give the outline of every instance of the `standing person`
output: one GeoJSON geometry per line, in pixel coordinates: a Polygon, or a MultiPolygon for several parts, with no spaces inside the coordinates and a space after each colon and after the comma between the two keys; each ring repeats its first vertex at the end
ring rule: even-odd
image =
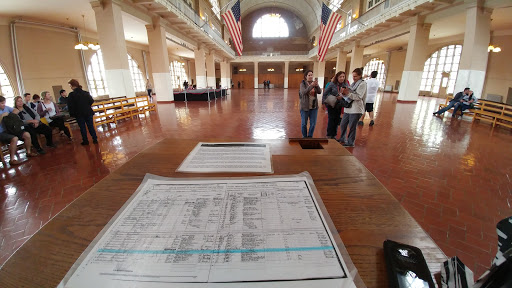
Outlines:
{"type": "Polygon", "coordinates": [[[449,102],[447,106],[433,113],[434,116],[437,116],[442,114],[450,109],[455,106],[455,104],[459,103],[462,98],[467,95],[469,94],[470,88],[466,88],[462,91],[457,93],[449,102]]]}
{"type": "Polygon", "coordinates": [[[17,150],[17,143],[20,138],[24,143],[25,148],[27,157],[33,157],[39,155],[31,150],[31,137],[28,132],[23,130],[17,135],[10,134],[6,129],[4,124],[3,118],[7,116],[11,113],[18,113],[18,110],[8,106],[6,106],[6,99],[2,96],[0,96],[0,143],[4,143],[9,144],[10,162],[9,160],[10,165],[18,165],[23,162],[15,159],[16,154],[17,150]]]}
{"type": "Polygon", "coordinates": [[[341,93],[342,89],[348,87],[348,83],[346,80],[346,75],[344,71],[338,71],[331,81],[330,84],[324,91],[322,99],[322,103],[326,105],[328,114],[327,137],[331,139],[335,139],[337,132],[337,128],[340,123],[340,118],[342,107],[340,101],[342,98],[341,93]],[[335,106],[333,107],[325,102],[325,101],[329,95],[337,96],[337,100],[335,106]]]}
{"type": "Polygon", "coordinates": [[[463,115],[463,111],[470,108],[477,100],[478,99],[474,96],[473,91],[469,90],[467,95],[464,95],[460,101],[454,105],[454,109],[452,114],[452,118],[455,118],[457,111],[460,110],[461,112],[461,119],[463,115]]]}
{"type": "Polygon", "coordinates": [[[353,78],[355,82],[348,88],[344,88],[341,93],[348,99],[352,100],[352,104],[350,108],[345,108],[344,111],[343,117],[341,121],[341,136],[339,140],[340,143],[344,143],[343,146],[348,147],[354,147],[356,136],[356,129],[357,123],[362,114],[364,113],[366,97],[367,88],[366,84],[362,79],[362,69],[356,68],[352,73],[353,78]],[[346,138],[347,130],[347,125],[349,128],[348,138],[346,138]]]}
{"type": "Polygon", "coordinates": [[[53,143],[52,133],[52,129],[45,124],[40,121],[40,117],[35,111],[25,104],[24,104],[21,96],[17,96],[14,100],[16,109],[19,110],[18,115],[23,122],[25,131],[29,132],[31,139],[32,144],[39,154],[44,154],[46,153],[42,148],[39,143],[37,136],[37,134],[41,134],[45,136],[46,140],[46,146],[53,148],[57,147],[53,143]]]}
{"type": "Polygon", "coordinates": [[[368,112],[368,114],[371,120],[369,126],[373,126],[374,124],[374,119],[373,114],[374,104],[378,89],[380,84],[378,80],[376,78],[378,74],[378,72],[376,71],[372,71],[370,77],[371,75],[371,78],[365,81],[367,85],[367,95],[365,107],[365,113],[363,113],[361,120],[357,124],[361,126],[364,125],[364,120],[366,112],[368,112]]]}
{"type": "Polygon", "coordinates": [[[79,125],[82,138],[82,142],[81,145],[89,145],[87,134],[86,126],[93,140],[94,145],[98,143],[96,132],[94,128],[93,121],[93,117],[94,113],[91,107],[94,101],[91,95],[86,91],[82,90],[82,87],[76,79],[72,79],[68,81],[68,83],[73,91],[69,93],[68,105],[69,111],[71,116],[76,118],[78,125],[79,125]]]}
{"type": "Polygon", "coordinates": [[[241,83],[242,82],[238,81],[238,89],[240,89],[241,83]]]}
{"type": "Polygon", "coordinates": [[[70,142],[73,141],[69,130],[64,124],[64,120],[63,116],[60,112],[59,107],[52,100],[51,94],[47,90],[40,93],[42,94],[43,99],[37,107],[37,112],[40,116],[45,118],[49,126],[58,128],[61,134],[65,134],[70,142]]]}
{"type": "Polygon", "coordinates": [[[152,91],[153,87],[151,82],[147,78],[146,84],[146,88],[150,102],[152,102],[152,91]]]}
{"type": "Polygon", "coordinates": [[[318,111],[318,103],[317,94],[322,93],[320,88],[318,84],[318,79],[313,80],[313,70],[307,70],[304,74],[304,80],[301,81],[299,93],[300,99],[301,128],[303,138],[312,138],[316,124],[317,117],[318,111]],[[308,133],[307,125],[308,117],[310,121],[310,127],[308,133]]]}

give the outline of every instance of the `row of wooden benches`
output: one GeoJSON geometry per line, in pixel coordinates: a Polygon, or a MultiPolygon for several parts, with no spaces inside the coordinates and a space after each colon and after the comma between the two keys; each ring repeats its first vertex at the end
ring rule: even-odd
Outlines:
{"type": "MultiPolygon", "coordinates": [[[[474,108],[466,110],[470,112],[470,114],[473,118],[473,121],[481,120],[486,121],[491,123],[493,127],[498,126],[504,126],[512,129],[512,105],[494,102],[482,99],[480,99],[476,104],[475,102],[474,108]]],[[[448,96],[444,104],[439,104],[439,109],[443,108],[447,106],[452,97],[448,96]]]]}
{"type": "Polygon", "coordinates": [[[132,118],[133,115],[143,114],[148,111],[155,111],[157,106],[153,103],[150,103],[148,96],[138,96],[140,97],[122,98],[107,101],[95,102],[92,106],[92,108],[95,113],[93,117],[94,128],[100,125],[110,123],[117,123],[120,119],[132,118]]]}

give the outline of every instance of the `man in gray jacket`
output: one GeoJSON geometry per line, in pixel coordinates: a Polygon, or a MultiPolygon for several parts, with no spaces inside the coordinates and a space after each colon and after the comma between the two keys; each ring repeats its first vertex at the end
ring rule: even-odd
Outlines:
{"type": "Polygon", "coordinates": [[[362,74],[363,72],[361,68],[356,68],[352,73],[354,81],[350,87],[343,89],[342,94],[348,99],[352,100],[352,104],[350,108],[345,108],[342,120],[341,121],[341,136],[339,140],[340,143],[344,143],[343,146],[348,147],[354,147],[356,136],[356,130],[357,124],[360,118],[365,111],[365,105],[367,94],[367,85],[362,79],[362,74]],[[347,130],[347,126],[349,129],[348,138],[346,138],[347,130]]]}

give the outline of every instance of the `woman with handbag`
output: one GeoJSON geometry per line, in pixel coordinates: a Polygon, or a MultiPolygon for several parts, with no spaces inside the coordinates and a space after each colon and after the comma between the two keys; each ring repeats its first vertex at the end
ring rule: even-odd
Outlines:
{"type": "Polygon", "coordinates": [[[46,91],[41,92],[41,96],[43,100],[38,104],[37,108],[37,112],[42,119],[44,117],[46,121],[50,127],[57,127],[61,133],[62,136],[63,132],[68,138],[71,143],[72,139],[69,129],[64,125],[64,120],[63,116],[60,112],[60,110],[56,104],[52,100],[50,92],[46,91]]]}
{"type": "Polygon", "coordinates": [[[327,137],[331,139],[335,139],[337,132],[337,128],[340,123],[341,118],[340,117],[342,109],[342,102],[341,104],[342,97],[341,93],[342,89],[348,87],[348,83],[346,80],[346,75],[344,71],[340,71],[336,73],[336,74],[331,83],[324,91],[322,101],[323,104],[326,105],[328,114],[327,137]]]}
{"type": "Polygon", "coordinates": [[[301,81],[299,93],[300,99],[301,128],[303,138],[312,138],[316,124],[317,117],[318,111],[318,103],[317,94],[322,93],[318,83],[318,79],[316,77],[313,81],[313,73],[310,69],[304,73],[304,80],[301,81]],[[310,122],[310,127],[308,132],[307,125],[308,117],[310,122]]]}
{"type": "Polygon", "coordinates": [[[367,85],[362,79],[362,68],[356,68],[352,74],[354,82],[349,88],[345,88],[342,90],[342,94],[346,99],[350,100],[350,107],[346,107],[340,124],[341,128],[341,135],[338,141],[346,147],[354,147],[356,135],[356,130],[357,124],[360,118],[365,111],[365,105],[367,93],[367,85]],[[347,128],[349,128],[348,138],[346,138],[347,128]]]}
{"type": "Polygon", "coordinates": [[[42,148],[39,143],[37,136],[37,134],[41,134],[45,136],[46,140],[46,146],[53,148],[57,147],[53,143],[52,133],[52,129],[40,121],[40,116],[30,107],[23,103],[23,100],[21,96],[18,96],[14,98],[15,108],[19,110],[18,114],[19,118],[23,121],[24,125],[24,130],[28,132],[31,136],[32,144],[39,154],[44,154],[46,153],[42,148]]]}

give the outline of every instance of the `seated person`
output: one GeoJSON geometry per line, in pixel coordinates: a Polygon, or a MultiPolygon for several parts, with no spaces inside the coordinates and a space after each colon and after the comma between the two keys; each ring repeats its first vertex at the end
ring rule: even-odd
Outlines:
{"type": "Polygon", "coordinates": [[[30,103],[29,107],[33,109],[34,110],[36,110],[41,98],[40,97],[38,94],[34,94],[32,98],[32,103],[30,103]]]}
{"type": "Polygon", "coordinates": [[[72,137],[69,130],[65,125],[63,116],[60,112],[59,108],[52,100],[51,94],[47,90],[40,93],[43,97],[43,101],[41,101],[37,107],[37,112],[40,116],[45,118],[47,123],[51,127],[57,128],[61,131],[61,135],[65,134],[70,142],[72,141],[72,137]]]}
{"type": "Polygon", "coordinates": [[[468,94],[468,95],[463,96],[463,97],[460,101],[460,102],[455,104],[453,113],[452,114],[453,119],[455,117],[458,110],[462,111],[461,112],[461,117],[462,119],[464,109],[465,110],[471,108],[471,107],[477,100],[478,99],[474,96],[473,91],[470,90],[468,94]]]}
{"type": "Polygon", "coordinates": [[[446,107],[441,109],[436,112],[433,113],[434,116],[437,116],[442,114],[450,109],[455,106],[455,104],[459,103],[463,96],[468,95],[470,88],[465,88],[464,91],[460,92],[459,92],[455,95],[453,99],[451,99],[446,107]]]}
{"type": "Polygon", "coordinates": [[[59,107],[61,110],[62,111],[68,111],[67,103],[68,99],[67,96],[68,98],[67,92],[63,89],[59,91],[60,96],[58,100],[59,107]]]}
{"type": "Polygon", "coordinates": [[[24,93],[24,102],[23,100],[24,104],[29,105],[31,103],[32,99],[32,95],[29,93],[24,93]]]}
{"type": "Polygon", "coordinates": [[[45,136],[46,142],[47,147],[57,147],[53,144],[52,133],[52,129],[45,124],[41,122],[38,114],[32,109],[28,106],[23,103],[21,97],[17,96],[15,99],[15,108],[19,111],[18,115],[25,125],[25,130],[31,134],[32,144],[36,149],[39,154],[44,154],[46,153],[41,147],[37,138],[37,134],[41,134],[45,136]]]}
{"type": "Polygon", "coordinates": [[[0,142],[2,143],[9,144],[10,161],[8,162],[12,165],[18,165],[23,162],[18,159],[17,161],[15,158],[17,150],[17,142],[19,139],[23,139],[26,150],[27,157],[33,157],[39,155],[31,151],[31,147],[30,142],[31,142],[31,138],[30,134],[26,131],[22,130],[18,135],[14,135],[7,132],[4,126],[3,118],[11,113],[15,113],[20,112],[16,109],[11,108],[13,107],[6,106],[6,99],[2,96],[0,96],[0,121],[3,121],[0,125],[0,142]]]}

